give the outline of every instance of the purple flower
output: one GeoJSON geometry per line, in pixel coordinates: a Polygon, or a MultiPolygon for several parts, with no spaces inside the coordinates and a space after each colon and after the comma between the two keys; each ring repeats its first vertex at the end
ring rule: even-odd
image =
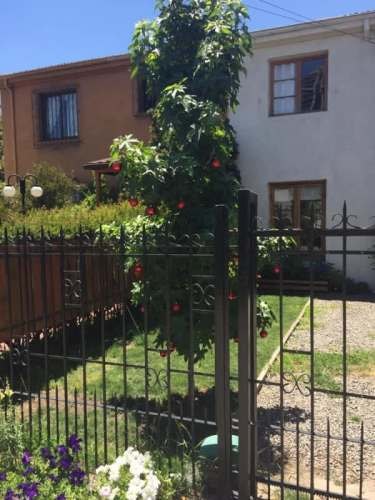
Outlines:
{"type": "Polygon", "coordinates": [[[52,482],[55,484],[57,484],[59,482],[59,478],[58,476],[54,474],[50,474],[49,477],[49,478],[51,481],[52,482]]]}
{"type": "Polygon", "coordinates": [[[61,494],[56,497],[56,500],[66,500],[66,498],[65,494],[61,493],[63,494],[61,494]]]}
{"type": "Polygon", "coordinates": [[[43,459],[48,460],[52,458],[53,456],[49,447],[43,447],[45,448],[41,448],[41,455],[43,459]]]}
{"type": "Polygon", "coordinates": [[[60,467],[65,470],[69,469],[72,464],[73,460],[71,456],[69,455],[65,455],[60,459],[59,464],[60,467]]]}
{"type": "Polygon", "coordinates": [[[7,477],[6,473],[4,472],[0,472],[0,481],[5,481],[7,477]]]}
{"type": "Polygon", "coordinates": [[[78,466],[75,470],[74,468],[69,475],[69,479],[71,484],[75,486],[80,485],[82,484],[85,476],[85,472],[80,468],[78,466]]]}
{"type": "Polygon", "coordinates": [[[51,457],[49,461],[49,465],[51,469],[52,467],[52,469],[57,467],[57,462],[55,458],[56,457],[51,457]]]}
{"type": "Polygon", "coordinates": [[[30,451],[26,450],[23,453],[22,458],[22,462],[25,467],[31,463],[31,458],[32,456],[30,451]]]}
{"type": "Polygon", "coordinates": [[[4,500],[17,500],[19,499],[18,495],[17,495],[10,489],[8,489],[5,495],[4,500]]]}
{"type": "Polygon", "coordinates": [[[27,466],[24,471],[23,473],[23,477],[24,475],[25,477],[35,472],[35,469],[33,467],[29,466],[27,466]]]}
{"type": "Polygon", "coordinates": [[[57,451],[60,456],[67,455],[69,452],[68,448],[66,446],[62,445],[58,445],[57,447],[57,451]]]}
{"type": "Polygon", "coordinates": [[[38,487],[36,483],[22,483],[18,486],[22,489],[23,496],[28,500],[32,499],[38,496],[39,494],[38,487]]]}
{"type": "Polygon", "coordinates": [[[83,441],[74,434],[69,437],[68,444],[75,454],[76,453],[81,449],[80,443],[83,441]]]}

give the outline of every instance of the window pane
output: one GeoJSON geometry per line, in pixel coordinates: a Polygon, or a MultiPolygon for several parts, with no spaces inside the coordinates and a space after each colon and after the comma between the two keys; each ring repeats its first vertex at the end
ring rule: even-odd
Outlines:
{"type": "Polygon", "coordinates": [[[74,92],[52,95],[41,95],[41,120],[42,140],[58,140],[77,137],[78,133],[77,104],[76,92],[74,92]]]}
{"type": "Polygon", "coordinates": [[[324,109],[325,103],[325,73],[326,61],[325,57],[320,59],[316,59],[304,61],[302,64],[301,87],[302,85],[301,107],[301,111],[305,112],[310,111],[315,111],[324,109]]]}
{"type": "Polygon", "coordinates": [[[61,95],[62,109],[62,117],[63,137],[66,138],[76,137],[78,135],[77,122],[76,94],[73,93],[61,95]]]}
{"type": "Polygon", "coordinates": [[[294,190],[287,188],[285,189],[274,189],[274,221],[276,226],[283,227],[292,227],[293,225],[294,194],[294,190]]]}
{"type": "Polygon", "coordinates": [[[274,114],[294,113],[295,111],[295,98],[293,97],[290,97],[286,98],[280,98],[274,99],[274,114]]]}
{"type": "MultiPolygon", "coordinates": [[[[307,186],[300,189],[300,211],[301,229],[307,229],[312,227],[319,229],[323,227],[323,215],[322,210],[323,204],[322,199],[323,195],[321,186],[315,186],[307,187],[307,186]]],[[[322,244],[322,240],[319,236],[315,236],[313,243],[313,248],[321,248],[322,244]]],[[[301,246],[308,247],[310,243],[306,237],[301,237],[301,246]]]]}
{"type": "Polygon", "coordinates": [[[293,96],[295,95],[295,80],[287,80],[285,81],[275,82],[274,87],[274,97],[278,97],[293,96]]]}
{"type": "Polygon", "coordinates": [[[295,67],[296,67],[295,63],[290,63],[286,64],[274,65],[274,81],[281,80],[294,79],[295,77],[295,67]]]}

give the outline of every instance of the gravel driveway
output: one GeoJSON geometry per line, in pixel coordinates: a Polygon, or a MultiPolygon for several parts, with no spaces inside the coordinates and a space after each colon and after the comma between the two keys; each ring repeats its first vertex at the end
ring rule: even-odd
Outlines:
{"type": "MultiPolygon", "coordinates": [[[[298,372],[298,362],[293,369],[294,378],[289,376],[282,395],[284,412],[284,454],[280,450],[281,443],[279,433],[260,432],[260,461],[268,469],[272,463],[272,473],[275,477],[279,476],[281,456],[284,456],[285,480],[296,483],[297,441],[297,424],[299,428],[299,450],[300,484],[308,487],[310,483],[311,457],[311,441],[312,413],[314,413],[314,422],[313,429],[315,433],[313,458],[316,488],[327,489],[327,464],[329,464],[329,487],[331,491],[342,492],[343,476],[343,398],[316,391],[311,397],[309,373],[298,372]],[[330,444],[329,457],[327,455],[327,431],[329,419],[330,444]]],[[[363,445],[363,458],[364,498],[375,499],[375,402],[369,398],[347,397],[347,436],[349,440],[345,453],[347,465],[348,494],[359,495],[360,460],[361,448],[360,442],[362,421],[364,428],[364,439],[367,444],[363,445]]],[[[359,364],[355,365],[348,364],[347,392],[355,394],[375,396],[375,303],[370,301],[353,301],[347,301],[347,353],[352,354],[368,351],[369,360],[364,371],[359,364]]],[[[343,345],[343,308],[341,300],[314,300],[314,353],[342,353],[343,345]]],[[[259,418],[260,426],[280,425],[280,388],[274,385],[264,385],[258,397],[259,418]]],[[[285,346],[289,350],[305,351],[309,350],[310,344],[309,311],[285,346]]],[[[266,381],[279,384],[279,376],[269,375],[266,381]]],[[[332,379],[342,387],[342,376],[332,379]]]]}

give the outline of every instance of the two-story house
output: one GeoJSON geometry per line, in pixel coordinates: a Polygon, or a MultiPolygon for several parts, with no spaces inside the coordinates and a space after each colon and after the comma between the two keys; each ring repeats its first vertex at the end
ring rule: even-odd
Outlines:
{"type": "Polygon", "coordinates": [[[33,70],[0,77],[0,86],[3,115],[5,143],[5,173],[24,173],[30,170],[34,163],[47,162],[63,170],[68,174],[82,181],[89,179],[90,174],[81,167],[91,161],[108,157],[110,144],[115,137],[127,133],[133,133],[139,138],[147,140],[149,136],[149,119],[145,114],[148,104],[141,85],[131,78],[130,59],[126,54],[112,57],[97,59],[33,70]]]}
{"type": "MultiPolygon", "coordinates": [[[[347,201],[349,213],[357,216],[358,220],[351,219],[351,223],[365,225],[375,224],[369,218],[375,215],[373,188],[375,184],[375,11],[261,31],[254,33],[254,54],[247,62],[247,76],[243,77],[239,100],[240,104],[232,120],[237,132],[240,149],[239,161],[243,184],[259,194],[259,214],[265,225],[273,225],[276,214],[286,226],[300,227],[314,209],[317,225],[330,227],[335,214],[342,213],[343,201],[347,201]]],[[[369,259],[364,256],[352,256],[348,262],[348,273],[356,279],[375,283],[375,271],[370,270],[369,259]]],[[[325,242],[315,241],[316,246],[326,245],[327,249],[333,249],[342,243],[328,237],[325,242]]],[[[369,248],[375,241],[351,241],[352,248],[357,244],[363,249],[369,248]]],[[[340,269],[340,258],[332,258],[340,269]]]]}
{"type": "MultiPolygon", "coordinates": [[[[243,184],[259,194],[259,214],[266,225],[273,224],[275,215],[282,216],[284,225],[299,227],[313,209],[317,225],[329,226],[334,215],[341,212],[344,199],[348,204],[349,212],[359,217],[357,222],[364,225],[372,223],[369,219],[375,212],[372,192],[375,181],[375,11],[254,32],[254,54],[246,60],[247,74],[242,80],[238,110],[230,117],[237,132],[240,152],[239,161],[243,184]]],[[[5,139],[5,173],[15,172],[24,173],[35,163],[45,161],[61,168],[67,173],[85,181],[89,174],[81,167],[91,161],[107,157],[112,138],[125,133],[134,133],[138,138],[149,138],[149,121],[144,112],[149,105],[140,85],[130,78],[130,58],[124,55],[57,66],[0,77],[5,139]]],[[[370,271],[369,259],[352,257],[349,263],[349,274],[359,280],[375,282],[375,272],[370,271]]],[[[326,240],[315,243],[332,250],[338,242],[326,240]]],[[[361,248],[373,245],[372,241],[360,241],[361,248]]]]}

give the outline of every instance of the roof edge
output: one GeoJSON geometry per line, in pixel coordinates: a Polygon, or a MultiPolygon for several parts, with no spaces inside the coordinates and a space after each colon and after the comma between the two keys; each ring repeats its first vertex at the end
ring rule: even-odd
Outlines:
{"type": "Polygon", "coordinates": [[[19,81],[37,78],[54,77],[67,72],[76,71],[101,69],[107,67],[111,67],[124,64],[130,66],[131,63],[129,54],[122,54],[106,57],[98,58],[55,65],[19,72],[12,73],[8,74],[0,75],[0,88],[5,81],[9,83],[14,83],[19,81]]]}
{"type": "MultiPolygon", "coordinates": [[[[369,11],[320,19],[297,23],[279,27],[269,28],[253,31],[252,34],[255,40],[263,41],[271,37],[293,37],[308,32],[308,34],[314,35],[332,32],[331,36],[341,30],[347,30],[349,35],[352,29],[354,33],[363,27],[363,22],[367,19],[375,19],[375,10],[371,10],[369,11]]],[[[343,31],[341,34],[344,35],[343,31]]]]}

